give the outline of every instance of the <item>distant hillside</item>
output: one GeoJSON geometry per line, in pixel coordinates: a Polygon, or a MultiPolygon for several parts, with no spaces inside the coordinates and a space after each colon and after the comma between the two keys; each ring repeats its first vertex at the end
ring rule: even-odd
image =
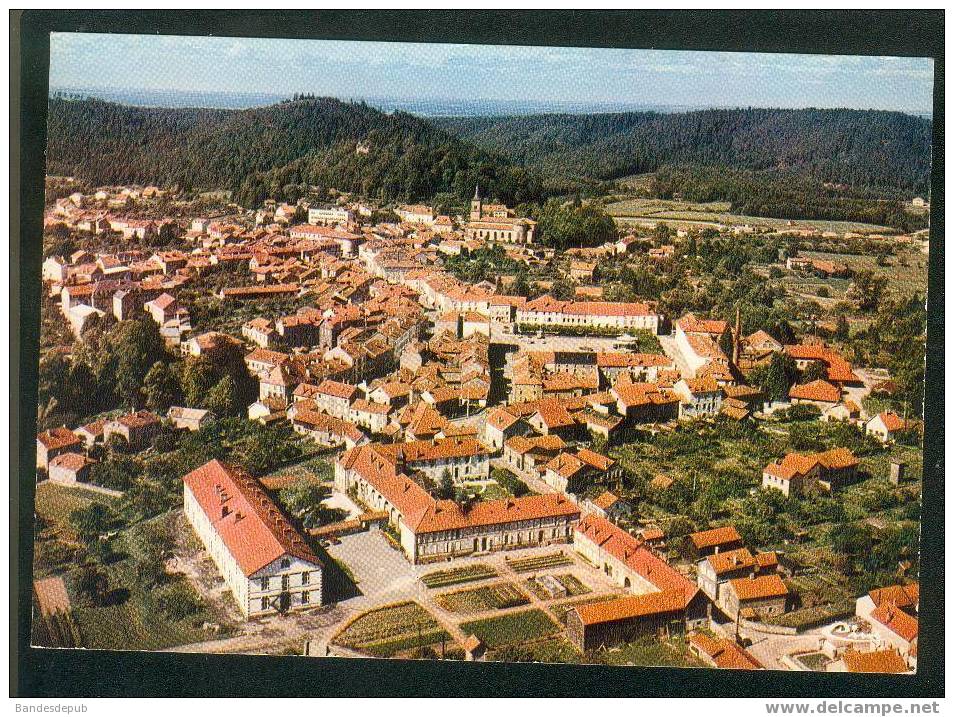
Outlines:
{"type": "Polygon", "coordinates": [[[363,193],[368,196],[402,200],[428,199],[444,191],[468,199],[478,182],[485,194],[513,204],[540,199],[542,190],[532,171],[511,165],[425,121],[405,113],[386,114],[360,103],[347,103],[329,98],[308,98],[245,110],[135,107],[90,99],[53,98],[49,101],[47,172],[51,174],[74,175],[94,184],[151,183],[193,189],[230,189],[240,204],[256,207],[265,197],[293,199],[309,185],[363,193]],[[368,148],[367,154],[355,151],[358,143],[368,148]]]}
{"type": "Polygon", "coordinates": [[[743,109],[735,110],[704,110],[680,113],[637,112],[587,115],[556,114],[514,117],[465,117],[434,119],[434,123],[488,151],[539,171],[551,189],[568,188],[582,180],[607,180],[654,171],[665,165],[703,166],[755,171],[780,170],[824,182],[844,183],[860,188],[878,188],[891,193],[928,194],[930,182],[932,120],[896,112],[806,109],[801,110],[743,109]]]}

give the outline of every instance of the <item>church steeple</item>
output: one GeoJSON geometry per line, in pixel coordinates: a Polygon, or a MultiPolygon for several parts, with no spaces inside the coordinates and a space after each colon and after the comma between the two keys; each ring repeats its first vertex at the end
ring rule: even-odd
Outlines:
{"type": "Polygon", "coordinates": [[[470,219],[472,221],[479,221],[482,217],[482,202],[479,193],[479,184],[475,188],[475,192],[474,197],[471,202],[470,219]]]}

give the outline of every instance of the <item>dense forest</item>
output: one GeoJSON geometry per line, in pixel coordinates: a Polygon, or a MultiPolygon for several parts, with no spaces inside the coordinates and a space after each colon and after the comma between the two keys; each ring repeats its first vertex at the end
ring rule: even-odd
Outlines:
{"type": "Polygon", "coordinates": [[[388,200],[426,199],[443,192],[469,199],[478,182],[487,195],[512,204],[542,199],[541,188],[532,171],[518,167],[460,140],[424,120],[399,111],[388,115],[361,103],[348,103],[329,98],[301,98],[262,108],[239,110],[149,108],[122,105],[97,100],[54,97],[49,102],[47,173],[74,176],[96,185],[135,182],[179,187],[186,190],[223,189],[233,190],[237,203],[255,207],[266,197],[293,201],[310,187],[333,188],[388,200]]]}
{"type": "Polygon", "coordinates": [[[733,110],[707,110],[668,114],[640,112],[582,115],[559,114],[503,117],[463,117],[434,120],[438,125],[488,151],[541,171],[548,186],[559,191],[585,180],[611,180],[629,175],[653,172],[665,165],[694,165],[723,167],[740,170],[786,170],[823,182],[839,183],[926,196],[930,186],[932,121],[900,112],[808,109],[737,109],[733,110]]]}
{"type": "Polygon", "coordinates": [[[151,183],[191,190],[228,189],[237,203],[252,208],[266,198],[290,201],[332,188],[382,200],[417,201],[441,196],[453,204],[467,200],[478,183],[484,195],[512,205],[543,205],[549,196],[611,191],[612,180],[639,173],[655,173],[650,188],[653,196],[701,201],[728,200],[736,213],[787,218],[843,219],[891,226],[908,231],[925,226],[927,217],[906,213],[902,202],[916,194],[929,196],[931,121],[895,112],[841,110],[708,110],[675,114],[637,113],[424,119],[402,112],[383,113],[365,104],[302,95],[269,107],[241,110],[134,107],[96,100],[55,96],[49,102],[48,174],[75,176],[91,184],[151,183]]]}

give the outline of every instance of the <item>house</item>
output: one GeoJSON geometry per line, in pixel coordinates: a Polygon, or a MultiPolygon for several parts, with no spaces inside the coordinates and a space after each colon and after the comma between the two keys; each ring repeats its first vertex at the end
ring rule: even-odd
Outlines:
{"type": "Polygon", "coordinates": [[[278,342],[278,334],[276,329],[270,320],[258,316],[242,325],[242,334],[244,338],[262,348],[267,349],[278,342]]]}
{"type": "Polygon", "coordinates": [[[167,413],[167,417],[177,429],[184,429],[192,431],[198,431],[202,426],[214,421],[214,416],[210,411],[203,409],[199,409],[176,406],[171,406],[167,413]]]}
{"type": "Polygon", "coordinates": [[[355,424],[369,430],[373,433],[381,433],[388,423],[391,410],[388,405],[368,401],[364,399],[358,399],[352,403],[349,409],[349,420],[355,424]]]}
{"type": "Polygon", "coordinates": [[[734,526],[724,526],[694,533],[688,536],[694,554],[699,558],[725,551],[735,550],[743,547],[743,540],[734,526]]]}
{"type": "Polygon", "coordinates": [[[856,600],[856,616],[868,622],[873,632],[887,648],[896,650],[911,663],[916,658],[918,629],[919,583],[893,585],[872,590],[856,600]]]}
{"type": "Polygon", "coordinates": [[[905,658],[895,649],[886,649],[863,652],[849,648],[843,653],[840,661],[829,667],[829,671],[843,671],[855,673],[873,673],[900,674],[910,672],[911,668],[905,658]]]}
{"type": "Polygon", "coordinates": [[[485,659],[487,647],[476,635],[472,634],[463,642],[462,646],[465,652],[465,661],[481,661],[485,659]]]}
{"type": "Polygon", "coordinates": [[[74,432],[83,442],[86,448],[90,450],[94,445],[103,443],[103,435],[106,419],[100,419],[78,428],[74,432]]]}
{"type": "Polygon", "coordinates": [[[197,357],[208,357],[213,361],[220,357],[231,347],[237,347],[242,346],[237,339],[219,332],[213,331],[196,336],[181,344],[182,354],[197,357]]]}
{"type": "Polygon", "coordinates": [[[865,433],[874,437],[882,443],[887,443],[895,441],[897,436],[906,429],[909,423],[895,413],[890,411],[884,411],[870,419],[865,424],[865,433]]]}
{"type": "MultiPolygon", "coordinates": [[[[601,516],[611,521],[616,521],[631,514],[633,507],[630,502],[609,491],[605,491],[596,498],[591,501],[586,501],[584,505],[589,511],[601,516]]],[[[642,537],[646,540],[645,536],[642,537]]]]}
{"type": "Polygon", "coordinates": [[[723,669],[736,669],[751,670],[764,669],[764,666],[747,651],[731,640],[702,632],[693,632],[689,637],[689,651],[702,661],[711,666],[723,669]]]}
{"type": "Polygon", "coordinates": [[[677,419],[679,412],[679,397],[670,390],[660,388],[657,384],[625,380],[621,378],[611,390],[611,394],[616,400],[616,407],[619,414],[632,423],[664,422],[677,419]]]}
{"type": "Polygon", "coordinates": [[[58,455],[51,459],[48,471],[49,479],[54,482],[66,484],[74,484],[78,482],[84,482],[88,480],[91,467],[96,462],[79,453],[67,452],[58,455]]]}
{"type": "Polygon", "coordinates": [[[307,407],[304,402],[299,402],[289,409],[289,416],[293,430],[297,433],[307,436],[320,445],[337,448],[343,446],[348,449],[367,443],[367,436],[353,423],[307,407]]]}
{"type": "Polygon", "coordinates": [[[112,436],[120,436],[131,450],[140,450],[146,446],[158,432],[161,424],[159,418],[154,414],[148,411],[141,410],[136,412],[124,415],[106,422],[103,429],[103,436],[104,442],[108,443],[112,436]]]}
{"type": "Polygon", "coordinates": [[[841,388],[823,379],[818,379],[805,384],[792,386],[789,390],[789,397],[792,404],[803,404],[814,405],[823,411],[835,407],[841,400],[841,388]]]}
{"type": "Polygon", "coordinates": [[[562,452],[545,464],[542,476],[543,481],[560,492],[579,493],[583,488],[582,482],[588,481],[597,476],[604,477],[610,480],[614,479],[618,472],[613,470],[616,462],[609,458],[586,448],[580,448],[574,453],[562,452]]]}
{"type": "Polygon", "coordinates": [[[154,299],[145,303],[143,308],[159,326],[161,326],[176,316],[178,309],[178,305],[175,297],[167,293],[163,293],[154,299]]]}
{"type": "Polygon", "coordinates": [[[590,514],[581,519],[574,529],[574,550],[618,584],[637,594],[616,599],[574,607],[567,614],[567,637],[579,650],[584,651],[603,646],[610,646],[646,635],[685,632],[692,627],[700,627],[706,622],[706,601],[700,590],[686,578],[660,558],[641,541],[600,516],[590,514]]]}
{"type": "Polygon", "coordinates": [[[754,577],[775,572],[779,563],[775,552],[761,553],[753,555],[746,547],[723,551],[709,555],[697,564],[697,583],[710,599],[718,603],[724,598],[723,589],[728,581],[742,577],[754,577]]]}
{"type": "Polygon", "coordinates": [[[184,514],[212,559],[246,619],[265,615],[305,609],[322,604],[323,564],[258,482],[239,469],[213,460],[183,477],[184,514]]]}
{"type": "Polygon", "coordinates": [[[788,453],[781,462],[767,465],[763,470],[762,488],[776,488],[786,495],[802,495],[815,490],[831,491],[855,482],[859,461],[850,450],[843,448],[836,448],[825,452],[807,455],[788,453]]]}
{"type": "Polygon", "coordinates": [[[548,462],[559,454],[567,445],[558,435],[550,435],[537,436],[515,436],[505,442],[503,450],[503,460],[519,472],[535,473],[538,467],[548,462]]]}
{"type": "Polygon", "coordinates": [[[64,426],[55,428],[39,433],[36,440],[37,448],[37,470],[46,470],[50,461],[57,456],[77,449],[81,442],[79,437],[64,426]]]}
{"type": "Polygon", "coordinates": [[[580,517],[579,509],[569,499],[557,493],[478,502],[464,507],[454,501],[435,499],[405,472],[402,457],[408,454],[407,447],[395,449],[391,445],[369,444],[346,451],[335,463],[335,486],[341,492],[352,492],[358,501],[372,509],[386,512],[391,526],[398,532],[402,549],[412,564],[526,546],[560,544],[570,541],[572,526],[580,517]]]}
{"type": "Polygon", "coordinates": [[[729,580],[725,587],[724,594],[721,605],[728,616],[734,620],[739,617],[748,618],[764,618],[785,614],[789,592],[780,576],[775,573],[756,577],[750,576],[729,580]]]}
{"type": "Polygon", "coordinates": [[[719,413],[723,398],[723,391],[713,377],[709,376],[704,378],[682,378],[673,387],[673,393],[680,397],[679,418],[693,418],[705,416],[713,416],[719,413]]]}
{"type": "Polygon", "coordinates": [[[319,409],[333,416],[346,420],[350,418],[350,406],[357,398],[359,394],[358,388],[354,385],[328,379],[326,379],[319,384],[312,397],[319,409]]]}

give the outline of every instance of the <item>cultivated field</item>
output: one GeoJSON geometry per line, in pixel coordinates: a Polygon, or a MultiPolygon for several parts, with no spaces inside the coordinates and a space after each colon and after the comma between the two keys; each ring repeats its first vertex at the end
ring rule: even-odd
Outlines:
{"type": "Polygon", "coordinates": [[[437,603],[449,611],[456,613],[472,613],[498,609],[504,609],[529,604],[529,599],[524,592],[512,583],[500,583],[445,594],[438,596],[437,603]]]}
{"type": "Polygon", "coordinates": [[[416,602],[409,601],[377,609],[363,614],[346,626],[334,640],[335,644],[379,657],[389,657],[401,651],[416,647],[438,643],[449,638],[448,634],[439,624],[429,612],[416,602]]]}

